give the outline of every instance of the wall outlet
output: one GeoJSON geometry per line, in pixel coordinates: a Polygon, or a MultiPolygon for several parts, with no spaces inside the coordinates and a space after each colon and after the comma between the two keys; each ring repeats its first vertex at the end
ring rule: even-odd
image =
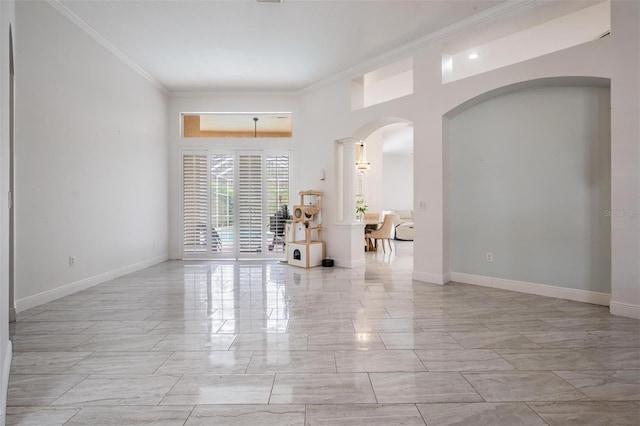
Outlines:
{"type": "Polygon", "coordinates": [[[486,262],[493,262],[493,253],[491,252],[486,252],[485,258],[486,262]]]}
{"type": "Polygon", "coordinates": [[[68,260],[69,264],[70,267],[74,267],[75,265],[75,257],[73,256],[69,256],[68,260]]]}

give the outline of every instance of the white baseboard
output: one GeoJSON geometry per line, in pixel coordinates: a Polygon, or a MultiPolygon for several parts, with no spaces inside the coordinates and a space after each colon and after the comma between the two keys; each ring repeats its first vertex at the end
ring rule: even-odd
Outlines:
{"type": "Polygon", "coordinates": [[[610,310],[611,314],[621,316],[633,318],[640,319],[640,306],[636,305],[626,304],[627,303],[617,302],[611,301],[610,306],[610,310]]]}
{"type": "Polygon", "coordinates": [[[468,274],[462,273],[450,272],[451,281],[482,286],[525,293],[557,298],[587,303],[609,306],[610,298],[609,294],[569,288],[534,283],[468,274]]]}
{"type": "Polygon", "coordinates": [[[347,259],[333,258],[335,266],[339,267],[352,269],[364,266],[366,266],[366,260],[365,258],[357,259],[347,259]]]}
{"type": "Polygon", "coordinates": [[[414,270],[412,274],[412,279],[418,281],[429,283],[433,284],[442,285],[449,281],[449,274],[442,275],[434,274],[423,272],[416,271],[414,270]]]}
{"type": "Polygon", "coordinates": [[[162,255],[160,256],[110,271],[96,275],[53,289],[31,296],[16,300],[16,311],[21,312],[34,307],[74,293],[81,290],[91,287],[109,280],[117,278],[163,262],[168,260],[168,255],[162,255]]]}
{"type": "Polygon", "coordinates": [[[4,359],[4,363],[2,367],[1,385],[0,394],[0,425],[5,425],[6,419],[6,411],[8,391],[8,385],[10,372],[10,368],[12,359],[12,342],[8,341],[4,359]]]}

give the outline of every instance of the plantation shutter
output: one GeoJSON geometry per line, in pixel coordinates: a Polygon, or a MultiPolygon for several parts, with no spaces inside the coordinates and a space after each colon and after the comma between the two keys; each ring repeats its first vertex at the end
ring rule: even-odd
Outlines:
{"type": "Polygon", "coordinates": [[[269,220],[269,251],[276,252],[284,252],[284,236],[285,220],[282,215],[282,206],[289,204],[289,156],[286,154],[268,154],[265,158],[266,210],[269,220]]]}
{"type": "Polygon", "coordinates": [[[284,221],[282,217],[282,206],[289,203],[289,175],[290,161],[288,153],[251,152],[217,152],[207,151],[182,152],[182,166],[183,250],[184,258],[212,258],[275,254],[284,253],[284,221]]]}
{"type": "Polygon", "coordinates": [[[208,205],[207,158],[207,154],[183,154],[183,234],[184,236],[183,245],[185,253],[206,253],[208,249],[209,224],[208,219],[208,205]]]}
{"type": "Polygon", "coordinates": [[[271,215],[275,212],[281,210],[282,206],[288,204],[289,200],[289,155],[267,155],[265,163],[266,167],[265,175],[266,189],[266,195],[267,213],[271,215]]]}
{"type": "Polygon", "coordinates": [[[263,224],[264,214],[263,210],[262,155],[258,154],[238,154],[238,161],[238,244],[239,253],[254,253],[262,251],[263,241],[263,232],[264,228],[263,224]]]}
{"type": "Polygon", "coordinates": [[[234,165],[235,157],[233,154],[212,154],[210,157],[210,168],[211,172],[210,176],[211,198],[210,203],[211,227],[211,252],[215,254],[228,254],[233,255],[234,249],[234,234],[233,230],[234,220],[234,177],[235,169],[234,165]]]}

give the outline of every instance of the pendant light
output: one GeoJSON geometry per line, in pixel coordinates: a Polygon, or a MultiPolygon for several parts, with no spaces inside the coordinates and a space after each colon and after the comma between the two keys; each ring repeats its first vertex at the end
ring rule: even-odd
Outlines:
{"type": "Polygon", "coordinates": [[[366,159],[366,153],[365,146],[363,141],[361,141],[360,144],[360,151],[358,160],[356,162],[356,170],[360,172],[360,173],[364,173],[366,171],[370,170],[371,166],[370,161],[369,163],[366,159]]]}

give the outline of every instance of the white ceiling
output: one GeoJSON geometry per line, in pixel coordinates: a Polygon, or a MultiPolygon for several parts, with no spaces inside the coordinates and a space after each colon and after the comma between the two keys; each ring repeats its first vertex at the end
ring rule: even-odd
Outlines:
{"type": "Polygon", "coordinates": [[[284,0],[283,4],[258,3],[254,0],[57,0],[61,4],[171,92],[259,90],[264,91],[291,91],[298,90],[336,74],[504,1],[500,0],[394,0],[373,1],[367,0],[284,0]]]}

